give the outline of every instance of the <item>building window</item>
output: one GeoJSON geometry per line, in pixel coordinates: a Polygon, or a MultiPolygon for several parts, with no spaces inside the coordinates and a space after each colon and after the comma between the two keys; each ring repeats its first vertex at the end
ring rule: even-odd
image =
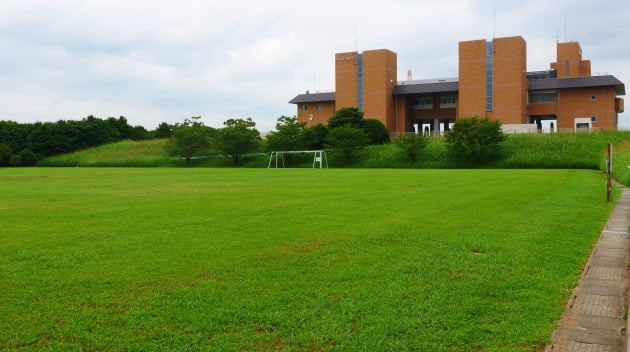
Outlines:
{"type": "Polygon", "coordinates": [[[534,91],[530,92],[529,96],[530,102],[531,104],[552,103],[556,103],[557,101],[557,91],[555,90],[545,90],[543,91],[534,91]]]}
{"type": "Polygon", "coordinates": [[[364,81],[363,72],[363,54],[359,54],[357,60],[358,65],[357,66],[357,106],[359,111],[363,112],[363,79],[364,81]]]}
{"type": "Polygon", "coordinates": [[[586,131],[590,130],[590,124],[588,123],[576,123],[576,130],[579,131],[586,131]]]}
{"type": "Polygon", "coordinates": [[[440,108],[455,108],[456,106],[456,96],[454,95],[446,95],[440,97],[440,108]]]}
{"type": "Polygon", "coordinates": [[[486,111],[493,111],[493,42],[489,40],[486,44],[486,111]]]}
{"type": "Polygon", "coordinates": [[[321,103],[318,103],[317,106],[317,110],[324,110],[325,108],[325,104],[321,103]]]}
{"type": "Polygon", "coordinates": [[[425,97],[419,97],[414,99],[414,108],[417,109],[432,109],[433,107],[433,99],[430,95],[425,97]]]}
{"type": "Polygon", "coordinates": [[[308,105],[306,104],[302,104],[301,106],[301,110],[304,111],[308,110],[308,105]]]}
{"type": "Polygon", "coordinates": [[[592,102],[593,101],[597,100],[597,96],[596,95],[592,95],[591,98],[592,102]]]}

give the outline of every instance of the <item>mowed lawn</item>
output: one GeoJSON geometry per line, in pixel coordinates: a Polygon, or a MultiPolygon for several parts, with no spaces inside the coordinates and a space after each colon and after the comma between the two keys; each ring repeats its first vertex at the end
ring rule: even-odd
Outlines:
{"type": "Polygon", "coordinates": [[[595,170],[524,170],[172,169],[31,168],[27,169],[0,169],[0,351],[533,351],[547,343],[593,245],[613,208],[605,200],[605,179],[595,170]]]}

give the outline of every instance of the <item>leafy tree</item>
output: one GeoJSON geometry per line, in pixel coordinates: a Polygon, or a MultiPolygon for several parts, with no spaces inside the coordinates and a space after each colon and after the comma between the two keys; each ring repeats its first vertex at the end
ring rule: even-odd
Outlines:
{"type": "Polygon", "coordinates": [[[9,164],[10,166],[17,167],[21,165],[21,159],[19,154],[13,154],[9,160],[9,164]]]}
{"type": "Polygon", "coordinates": [[[368,134],[369,140],[369,144],[384,144],[390,142],[390,132],[384,124],[378,120],[374,119],[365,119],[363,125],[363,130],[368,134]]]}
{"type": "Polygon", "coordinates": [[[304,129],[302,138],[306,149],[313,150],[318,150],[323,149],[325,144],[325,140],[329,132],[327,127],[320,123],[316,125],[304,129]]]}
{"type": "Polygon", "coordinates": [[[355,152],[368,144],[369,140],[368,135],[361,129],[350,126],[343,126],[341,127],[336,127],[329,130],[329,133],[326,139],[327,147],[341,153],[347,161],[352,161],[355,152]]]}
{"type": "Polygon", "coordinates": [[[27,148],[26,148],[19,153],[20,160],[22,166],[32,166],[36,164],[38,160],[37,156],[34,152],[27,148]]]}
{"type": "Polygon", "coordinates": [[[331,129],[338,127],[349,126],[356,128],[363,129],[365,120],[363,119],[364,113],[360,111],[355,107],[346,107],[338,110],[335,113],[329,120],[328,124],[328,128],[331,129]]]}
{"type": "Polygon", "coordinates": [[[269,133],[266,138],[267,142],[267,149],[270,151],[281,151],[300,150],[304,148],[305,144],[303,139],[304,127],[307,122],[298,122],[296,117],[281,116],[276,124],[276,131],[269,133]]]}
{"type": "Polygon", "coordinates": [[[497,156],[500,149],[500,145],[506,138],[502,131],[500,122],[486,118],[471,117],[456,120],[451,130],[445,135],[445,140],[449,147],[449,151],[453,157],[463,159],[470,159],[476,162],[480,162],[497,156]]]}
{"type": "Polygon", "coordinates": [[[142,126],[134,126],[129,128],[129,134],[128,138],[132,140],[142,140],[150,138],[150,135],[146,129],[142,126]]]}
{"type": "Polygon", "coordinates": [[[402,135],[394,140],[394,145],[401,149],[406,158],[414,165],[420,157],[423,150],[430,143],[427,137],[420,133],[417,134],[412,134],[402,135]]]}
{"type": "Polygon", "coordinates": [[[243,119],[229,119],[223,123],[225,127],[216,130],[213,141],[213,145],[224,153],[231,156],[236,164],[239,164],[243,155],[256,150],[260,143],[261,139],[259,131],[255,129],[255,123],[251,118],[243,119]]]}
{"type": "Polygon", "coordinates": [[[8,165],[10,158],[11,158],[12,152],[9,146],[5,144],[1,143],[0,144],[0,166],[4,166],[8,165]]]}
{"type": "Polygon", "coordinates": [[[68,121],[60,120],[56,122],[39,122],[32,124],[21,124],[10,121],[0,121],[0,143],[8,146],[13,154],[17,154],[20,150],[29,149],[38,156],[47,156],[71,152],[76,150],[88,148],[93,146],[129,138],[136,139],[146,138],[146,131],[143,126],[130,127],[124,115],[117,118],[111,117],[104,120],[91,115],[79,121],[68,121]]]}
{"type": "Polygon", "coordinates": [[[77,131],[72,124],[69,124],[65,121],[36,123],[35,122],[33,130],[29,137],[29,141],[28,148],[37,154],[47,156],[71,152],[77,148],[77,144],[76,142],[78,135],[77,131]]]}
{"type": "Polygon", "coordinates": [[[172,136],[173,130],[172,132],[173,126],[165,122],[161,122],[158,126],[154,131],[152,131],[154,137],[157,138],[169,138],[172,136]]]}
{"type": "Polygon", "coordinates": [[[180,156],[186,160],[187,165],[189,167],[193,156],[199,152],[209,147],[211,134],[212,130],[200,121],[200,115],[191,119],[185,119],[183,123],[179,123],[173,126],[173,135],[168,141],[166,147],[169,153],[172,155],[180,156]]]}
{"type": "Polygon", "coordinates": [[[389,142],[389,132],[386,127],[380,121],[373,119],[363,119],[364,113],[358,110],[358,108],[352,107],[345,107],[335,112],[335,115],[329,119],[328,128],[331,129],[344,126],[349,126],[363,130],[368,136],[368,144],[381,144],[389,142]]]}
{"type": "Polygon", "coordinates": [[[33,130],[33,124],[21,124],[17,122],[13,121],[0,121],[0,143],[8,145],[12,152],[12,154],[17,154],[21,150],[28,147],[28,138],[31,134],[33,130]]]}

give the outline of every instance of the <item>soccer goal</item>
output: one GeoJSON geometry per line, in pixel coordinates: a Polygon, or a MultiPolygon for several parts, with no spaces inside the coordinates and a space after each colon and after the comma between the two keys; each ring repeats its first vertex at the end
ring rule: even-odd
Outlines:
{"type": "Polygon", "coordinates": [[[275,158],[275,168],[285,168],[284,154],[313,154],[313,168],[316,168],[317,164],[321,169],[325,165],[326,168],[328,168],[328,164],[325,150],[310,150],[308,151],[275,151],[271,152],[269,161],[268,168],[272,168],[273,162],[275,158]]]}

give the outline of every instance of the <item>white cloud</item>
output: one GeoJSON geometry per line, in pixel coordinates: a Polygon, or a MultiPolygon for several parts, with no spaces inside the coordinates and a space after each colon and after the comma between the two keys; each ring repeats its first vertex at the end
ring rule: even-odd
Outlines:
{"type": "Polygon", "coordinates": [[[125,115],[131,123],[153,128],[163,121],[176,122],[190,116],[203,115],[207,123],[218,126],[229,117],[252,117],[262,131],[273,127],[278,116],[295,114],[295,107],[286,102],[305,90],[334,89],[334,52],[387,48],[398,53],[399,80],[405,79],[407,70],[411,68],[415,79],[456,76],[457,72],[458,41],[517,35],[523,36],[528,44],[528,70],[547,69],[555,57],[556,38],[564,39],[565,15],[568,39],[581,41],[585,59],[592,59],[594,72],[606,72],[626,81],[630,79],[630,69],[626,63],[630,50],[623,44],[630,31],[626,26],[630,6],[613,0],[591,1],[526,1],[457,0],[437,2],[426,0],[396,0],[372,3],[341,2],[327,0],[303,3],[285,0],[244,1],[148,0],[5,0],[0,3],[0,46],[4,48],[0,61],[0,118],[26,122],[81,118],[91,114],[103,117],[125,115]]]}

